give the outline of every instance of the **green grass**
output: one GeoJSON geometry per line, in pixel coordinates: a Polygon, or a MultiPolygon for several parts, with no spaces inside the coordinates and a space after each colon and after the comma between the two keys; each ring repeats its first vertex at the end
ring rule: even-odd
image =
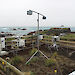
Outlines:
{"type": "Polygon", "coordinates": [[[44,38],[47,39],[52,39],[52,36],[51,35],[47,35],[45,36],[44,34],[44,38]]]}
{"type": "Polygon", "coordinates": [[[35,75],[35,73],[34,72],[30,72],[30,75],[35,75]]]}
{"type": "Polygon", "coordinates": [[[55,51],[51,57],[52,58],[54,58],[58,56],[58,53],[56,52],[55,51]]]}
{"type": "Polygon", "coordinates": [[[45,66],[49,67],[52,66],[56,66],[56,62],[55,58],[58,56],[57,52],[54,52],[49,60],[46,59],[45,64],[45,66]]]}
{"type": "Polygon", "coordinates": [[[34,48],[30,51],[30,55],[34,54],[37,50],[38,49],[34,48]]]}
{"type": "Polygon", "coordinates": [[[7,42],[13,40],[15,40],[15,38],[6,38],[5,42],[6,41],[7,42]]]}
{"type": "Polygon", "coordinates": [[[45,34],[49,31],[47,30],[43,30],[45,31],[41,31],[40,34],[45,34]]]}
{"type": "Polygon", "coordinates": [[[38,57],[34,57],[31,61],[31,62],[35,62],[39,60],[39,58],[38,57]]]}
{"type": "Polygon", "coordinates": [[[32,35],[28,37],[21,37],[21,39],[27,39],[25,40],[29,39],[33,39],[37,37],[38,36],[32,36],[32,35]]]}
{"type": "Polygon", "coordinates": [[[56,64],[55,60],[52,58],[48,59],[50,60],[46,59],[45,64],[45,66],[50,67],[51,66],[55,66],[56,64]]]}
{"type": "Polygon", "coordinates": [[[15,65],[19,65],[18,64],[23,62],[24,60],[25,59],[21,56],[16,56],[12,58],[11,64],[15,65]]]}
{"type": "Polygon", "coordinates": [[[66,36],[61,36],[60,40],[61,39],[62,40],[71,41],[75,41],[75,34],[73,34],[69,33],[69,34],[64,35],[66,36]]]}

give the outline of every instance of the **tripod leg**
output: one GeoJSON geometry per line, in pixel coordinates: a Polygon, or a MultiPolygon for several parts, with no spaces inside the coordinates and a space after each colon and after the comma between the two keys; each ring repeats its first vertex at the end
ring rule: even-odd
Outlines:
{"type": "Polygon", "coordinates": [[[38,51],[38,49],[31,57],[26,63],[26,64],[30,62],[31,60],[35,55],[38,51]]]}
{"type": "Polygon", "coordinates": [[[39,50],[39,51],[42,55],[48,59],[49,59],[44,53],[39,50]]]}

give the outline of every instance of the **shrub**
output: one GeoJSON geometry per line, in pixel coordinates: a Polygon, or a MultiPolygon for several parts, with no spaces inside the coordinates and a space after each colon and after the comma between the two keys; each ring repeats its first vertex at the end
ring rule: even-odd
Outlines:
{"type": "Polygon", "coordinates": [[[45,61],[45,65],[49,67],[50,66],[52,66],[56,64],[54,59],[50,58],[50,59],[45,61]]]}
{"type": "Polygon", "coordinates": [[[30,62],[27,63],[27,65],[30,65],[34,62],[36,62],[40,59],[37,57],[33,57],[30,62]]]}
{"type": "Polygon", "coordinates": [[[33,48],[30,53],[30,55],[34,54],[37,50],[36,48],[33,48]]]}
{"type": "Polygon", "coordinates": [[[32,58],[31,62],[35,62],[39,60],[39,58],[37,57],[33,57],[35,58],[32,58]]]}
{"type": "Polygon", "coordinates": [[[18,64],[23,62],[23,57],[19,56],[15,56],[12,60],[12,64],[14,65],[18,65],[18,64]]]}
{"type": "Polygon", "coordinates": [[[57,57],[58,53],[57,55],[57,52],[54,52],[51,58],[53,58],[57,57]]]}
{"type": "Polygon", "coordinates": [[[35,73],[34,72],[30,72],[30,75],[35,75],[35,73]]]}

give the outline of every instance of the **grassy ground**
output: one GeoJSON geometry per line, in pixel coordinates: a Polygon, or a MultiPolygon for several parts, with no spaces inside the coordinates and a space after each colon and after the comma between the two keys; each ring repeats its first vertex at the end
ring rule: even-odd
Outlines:
{"type": "Polygon", "coordinates": [[[75,41],[75,34],[69,33],[67,34],[66,35],[61,37],[61,40],[71,41],[75,41]]]}
{"type": "Polygon", "coordinates": [[[25,64],[26,62],[31,56],[31,55],[35,52],[31,50],[18,53],[18,55],[13,57],[11,57],[10,62],[12,64],[22,71],[24,72],[28,72],[31,71],[32,73],[32,75],[55,75],[54,69],[55,70],[57,70],[57,75],[61,75],[61,71],[63,75],[68,75],[68,73],[73,72],[71,71],[75,70],[75,60],[71,60],[71,59],[66,57],[62,55],[60,55],[57,53],[53,52],[52,57],[50,52],[51,51],[49,51],[43,46],[42,45],[41,50],[42,52],[49,57],[51,57],[51,60],[47,60],[44,56],[40,55],[39,57],[37,56],[34,57],[27,65],[25,64]]]}
{"type": "MultiPolygon", "coordinates": [[[[32,75],[55,75],[54,69],[55,70],[57,70],[57,75],[61,75],[62,72],[62,75],[67,75],[74,70],[75,70],[75,60],[71,60],[70,58],[63,56],[65,55],[60,55],[59,53],[55,54],[53,51],[52,57],[50,51],[48,51],[48,49],[43,46],[42,45],[41,50],[45,55],[46,55],[52,59],[48,60],[41,55],[39,57],[37,56],[34,57],[27,65],[25,64],[26,62],[36,50],[32,51],[33,50],[26,50],[22,52],[19,52],[17,56],[15,56],[11,57],[10,61],[9,62],[13,65],[17,67],[19,69],[24,72],[28,72],[31,71],[32,73],[32,75]]],[[[75,34],[68,34],[66,35],[61,37],[61,40],[74,41],[75,41],[75,34]]],[[[51,36],[45,36],[46,39],[51,39],[51,36]]]]}

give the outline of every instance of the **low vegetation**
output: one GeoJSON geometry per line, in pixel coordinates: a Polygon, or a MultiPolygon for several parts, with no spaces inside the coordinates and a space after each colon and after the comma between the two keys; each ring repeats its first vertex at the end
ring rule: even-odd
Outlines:
{"type": "Polygon", "coordinates": [[[39,58],[35,56],[31,61],[31,62],[35,62],[39,60],[39,58]]]}
{"type": "Polygon", "coordinates": [[[58,52],[54,52],[50,59],[45,61],[45,65],[49,67],[51,66],[55,66],[56,64],[55,58],[56,58],[58,54],[56,53],[58,52]]]}
{"type": "Polygon", "coordinates": [[[71,41],[75,41],[75,34],[67,33],[69,34],[65,34],[67,35],[61,37],[61,40],[71,41]]]}
{"type": "Polygon", "coordinates": [[[6,38],[6,42],[13,40],[15,40],[15,38],[6,38]]]}
{"type": "Polygon", "coordinates": [[[30,51],[30,55],[34,54],[37,50],[38,49],[34,48],[30,51]]]}
{"type": "Polygon", "coordinates": [[[53,58],[49,58],[51,59],[45,61],[45,65],[48,67],[53,66],[56,64],[54,59],[53,58]]]}
{"type": "Polygon", "coordinates": [[[15,56],[15,58],[14,56],[11,62],[11,64],[16,65],[14,66],[18,65],[18,64],[23,62],[24,61],[23,57],[19,56],[15,56]]]}
{"type": "Polygon", "coordinates": [[[57,52],[54,52],[52,56],[50,57],[52,58],[56,58],[58,56],[57,52]]]}

